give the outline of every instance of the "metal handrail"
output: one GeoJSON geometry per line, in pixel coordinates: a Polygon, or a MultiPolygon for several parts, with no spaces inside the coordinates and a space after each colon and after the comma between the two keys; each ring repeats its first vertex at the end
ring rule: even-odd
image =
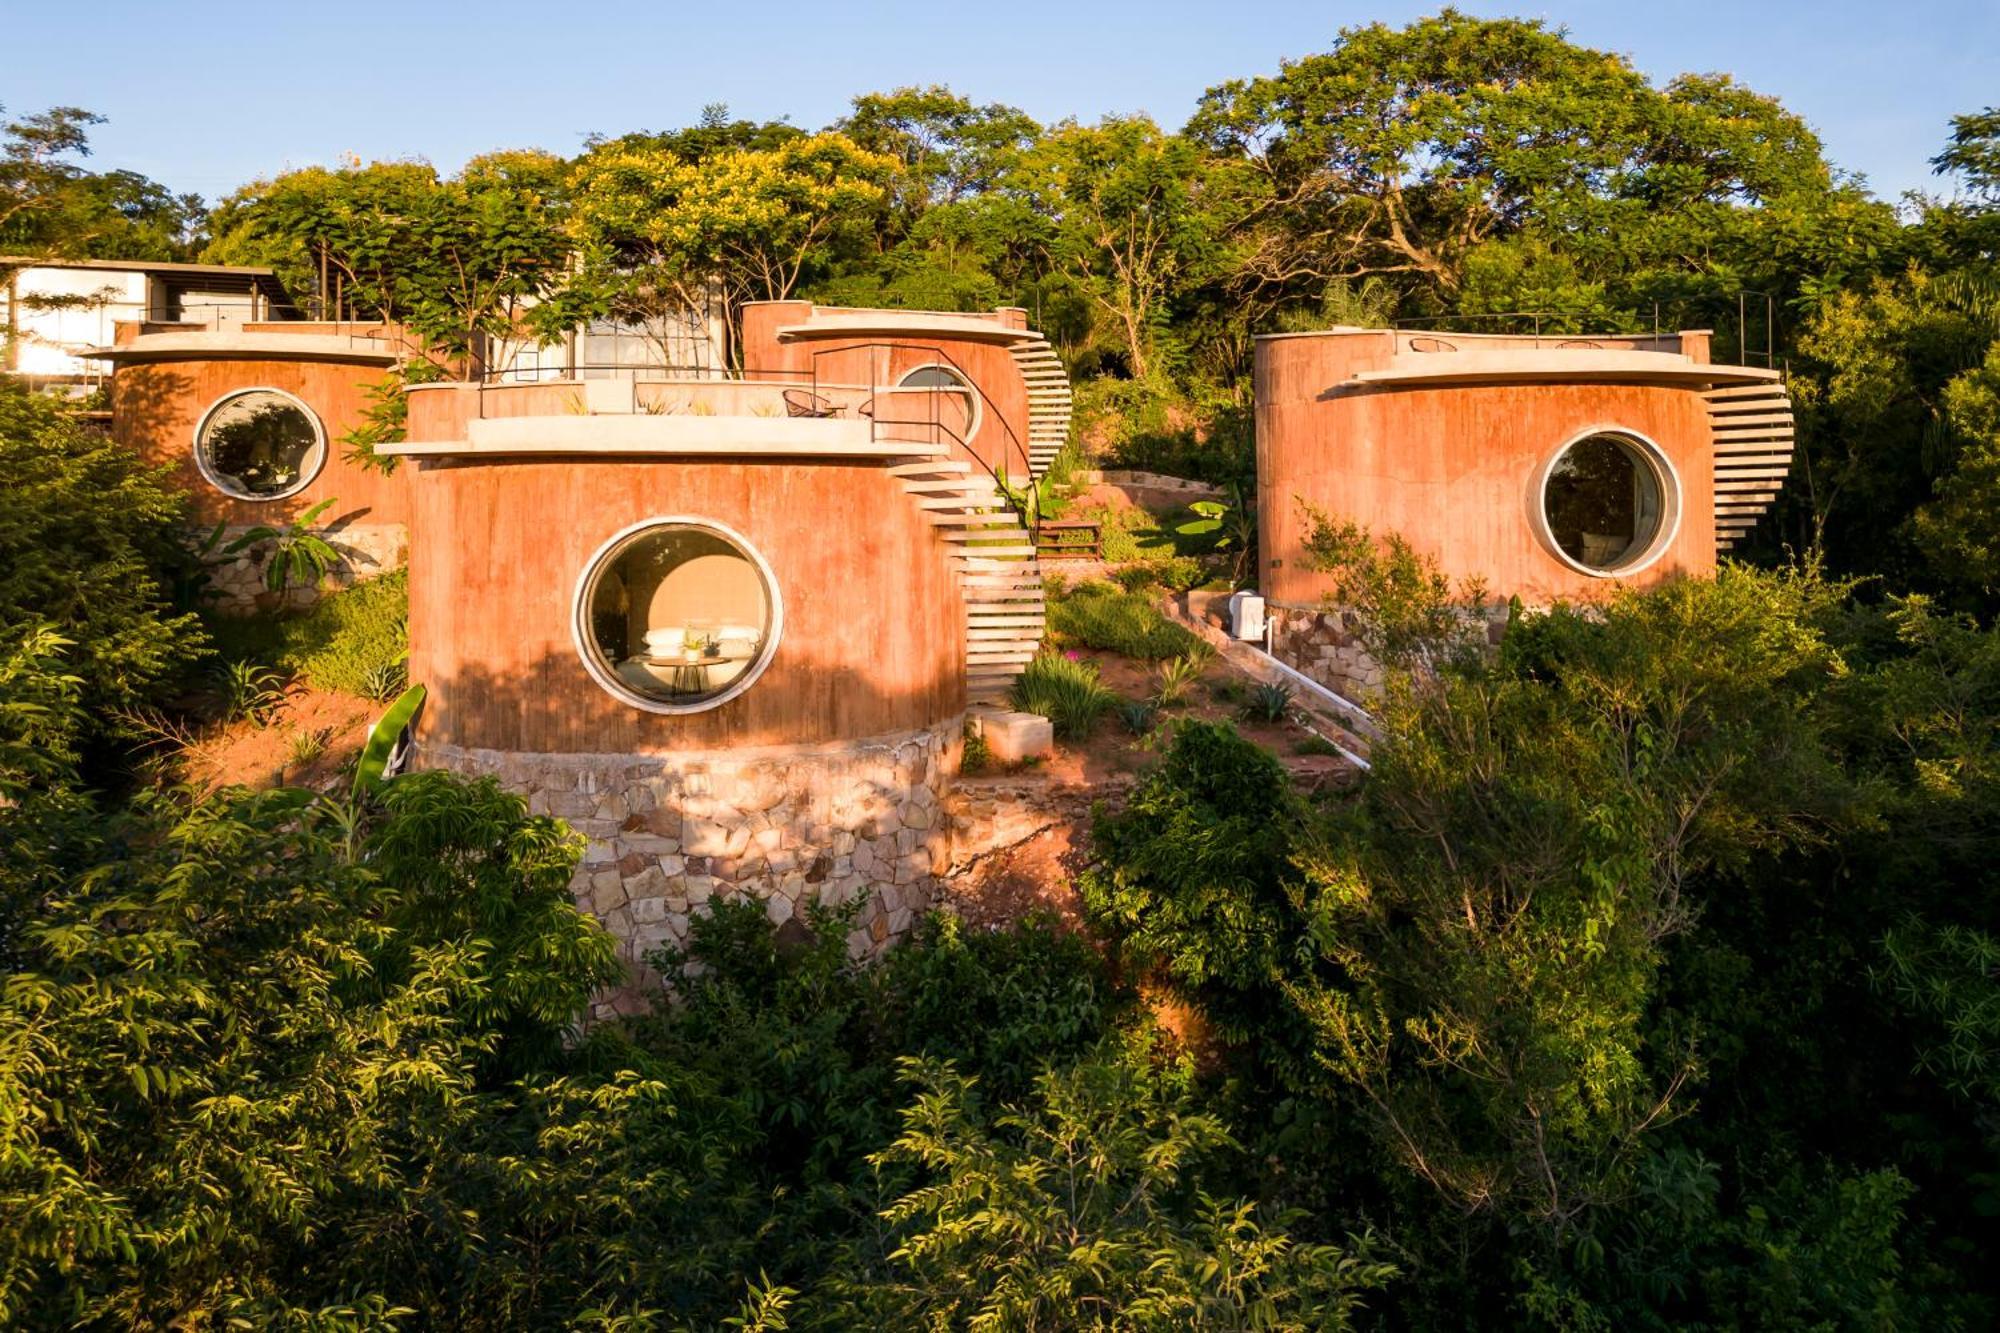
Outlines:
{"type": "MultiPolygon", "coordinates": [[[[820,385],[820,357],[866,352],[871,353],[871,370],[875,359],[872,354],[882,351],[918,352],[935,358],[936,363],[949,367],[986,408],[984,419],[996,425],[1021,461],[1023,482],[1030,495],[1035,484],[1029,453],[1007,423],[997,406],[979,385],[975,378],[938,346],[906,342],[877,342],[817,350],[812,354],[814,392],[820,385]]],[[[924,391],[930,395],[931,420],[927,422],[896,421],[890,424],[908,427],[925,427],[954,441],[995,483],[995,490],[1018,516],[1032,540],[1038,529],[1037,506],[1018,504],[1010,493],[1012,485],[1006,478],[1006,456],[1003,448],[1002,469],[996,472],[970,443],[938,417],[940,395],[959,392],[954,388],[879,383],[871,387],[871,393],[924,391]]],[[[879,413],[869,413],[870,441],[876,443],[881,422],[879,413]]],[[[887,377],[871,373],[870,380],[882,380],[887,377]]]]}
{"type": "Polygon", "coordinates": [[[1676,335],[1663,330],[1662,319],[1668,312],[1693,310],[1706,313],[1727,327],[1730,307],[1734,306],[1736,354],[1742,363],[1783,369],[1785,359],[1777,355],[1777,319],[1780,307],[1773,294],[1743,288],[1734,292],[1651,301],[1652,325],[1650,333],[1643,329],[1589,328],[1591,321],[1578,319],[1574,328],[1562,327],[1576,318],[1567,312],[1544,310],[1442,314],[1402,318],[1389,321],[1390,331],[1435,330],[1450,333],[1455,325],[1507,321],[1527,325],[1526,331],[1476,336],[1503,336],[1531,339],[1534,347],[1596,337],[1662,340],[1676,335]],[[1759,349],[1747,345],[1751,313],[1761,301],[1766,345],[1759,349]],[[1544,323],[1555,327],[1544,333],[1544,323]]]}

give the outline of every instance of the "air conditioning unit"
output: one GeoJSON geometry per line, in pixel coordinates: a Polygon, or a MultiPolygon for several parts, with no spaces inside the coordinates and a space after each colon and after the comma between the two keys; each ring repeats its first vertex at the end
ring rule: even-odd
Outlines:
{"type": "Polygon", "coordinates": [[[1261,595],[1247,591],[1239,591],[1231,595],[1229,602],[1231,631],[1233,636],[1240,640],[1262,641],[1266,631],[1265,602],[1261,595]]]}

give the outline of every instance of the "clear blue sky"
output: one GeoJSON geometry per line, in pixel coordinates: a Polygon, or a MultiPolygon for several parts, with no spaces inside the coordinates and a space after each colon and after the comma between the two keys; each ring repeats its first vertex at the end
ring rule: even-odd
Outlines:
{"type": "MultiPolygon", "coordinates": [[[[1207,86],[1276,69],[1281,59],[1324,49],[1340,26],[1380,19],[1395,23],[1439,8],[1433,4],[1237,0],[1233,3],[990,0],[986,3],[679,3],[639,0],[461,5],[402,1],[101,0],[94,4],[0,0],[0,100],[11,114],[75,103],[111,118],[96,134],[98,166],[131,168],[214,199],[247,179],[352,153],[368,158],[423,157],[449,170],[476,151],[524,145],[574,153],[586,134],[690,124],[707,102],[727,102],[735,115],[819,127],[842,114],[852,94],[914,83],[944,83],[977,100],[1010,102],[1045,120],[1142,110],[1177,128],[1207,86]]],[[[1576,41],[1625,53],[1657,81],[1683,71],[1727,71],[1783,101],[1821,131],[1833,160],[1891,199],[1909,188],[1939,188],[1927,169],[1953,114],[2000,103],[2000,0],[1604,0],[1503,4],[1467,0],[1460,8],[1482,14],[1540,17],[1568,27],[1576,41]]]]}

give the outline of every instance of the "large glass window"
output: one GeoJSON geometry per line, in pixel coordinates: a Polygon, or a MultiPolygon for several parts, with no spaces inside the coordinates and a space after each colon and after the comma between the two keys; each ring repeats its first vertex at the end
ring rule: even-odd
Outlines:
{"type": "Polygon", "coordinates": [[[311,481],[323,464],[326,448],[323,428],[315,415],[295,397],[276,390],[259,388],[232,393],[211,407],[197,427],[195,446],[197,465],[205,477],[220,490],[237,498],[256,501],[277,499],[296,493],[311,481]]]}
{"type": "Polygon", "coordinates": [[[930,363],[908,372],[898,382],[900,389],[916,391],[898,394],[894,418],[905,423],[935,424],[948,433],[948,437],[937,442],[969,442],[980,421],[978,395],[965,377],[952,367],[930,363]]]}
{"type": "Polygon", "coordinates": [[[781,630],[781,605],[767,565],[740,538],[719,526],[692,519],[661,519],[630,529],[606,545],[588,568],[578,588],[577,639],[586,664],[602,685],[629,702],[656,712],[694,711],[719,704],[748,688],[768,663],[781,630]]]}
{"type": "Polygon", "coordinates": [[[1654,550],[1674,501],[1666,468],[1648,447],[1629,437],[1606,433],[1587,436],[1567,446],[1549,467],[1543,489],[1541,509],[1549,538],[1572,562],[1592,572],[1614,574],[1643,563],[1654,550]]]}

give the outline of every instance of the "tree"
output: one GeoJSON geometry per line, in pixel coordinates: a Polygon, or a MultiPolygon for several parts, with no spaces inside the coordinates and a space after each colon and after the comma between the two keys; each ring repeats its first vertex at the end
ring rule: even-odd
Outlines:
{"type": "Polygon", "coordinates": [[[707,305],[712,287],[720,287],[731,317],[744,301],[786,299],[808,278],[827,271],[838,258],[865,248],[886,204],[897,167],[893,160],[861,149],[843,136],[827,133],[787,140],[770,149],[726,148],[695,160],[665,148],[601,145],[580,158],[571,181],[575,208],[569,234],[581,261],[578,302],[601,313],[634,320],[707,305]]]}
{"type": "Polygon", "coordinates": [[[475,158],[456,176],[443,179],[425,163],[351,164],[338,169],[308,168],[244,188],[218,211],[218,240],[210,256],[229,263],[255,260],[276,266],[298,290],[317,290],[329,316],[348,313],[403,324],[443,357],[464,361],[484,338],[516,336],[531,313],[539,314],[561,290],[569,270],[570,246],[564,232],[563,163],[548,154],[514,151],[475,158]]]}
{"type": "Polygon", "coordinates": [[[171,583],[189,561],[182,539],[186,498],[163,477],[46,397],[32,395],[16,383],[0,382],[0,489],[8,498],[0,510],[0,652],[15,652],[44,628],[67,641],[65,669],[76,677],[83,739],[93,744],[131,733],[134,713],[162,704],[206,651],[206,639],[191,611],[173,605],[171,583]]]}
{"type": "Polygon", "coordinates": [[[851,114],[831,127],[867,150],[896,158],[901,165],[907,214],[915,215],[935,205],[951,204],[994,190],[1041,133],[1041,126],[1020,109],[995,103],[979,107],[942,85],[924,88],[908,87],[854,97],[851,114]]]}
{"type": "Polygon", "coordinates": [[[1750,286],[1784,293],[1808,279],[1827,285],[1866,261],[1896,230],[1891,211],[1833,179],[1805,122],[1725,77],[1684,76],[1657,90],[1622,57],[1581,47],[1539,21],[1477,19],[1449,9],[1398,30],[1380,24],[1344,30],[1330,52],[1287,63],[1277,75],[1221,85],[1208,93],[1188,129],[1225,160],[1245,264],[1232,278],[1246,298],[1268,302],[1339,279],[1394,274],[1428,305],[1496,312],[1549,308],[1585,317],[1632,323],[1656,299],[1680,299],[1750,286]],[[1525,286],[1468,271],[1486,247],[1523,244],[1554,259],[1525,286]]]}
{"type": "Polygon", "coordinates": [[[1046,263],[1087,297],[1112,324],[1134,379],[1144,379],[1157,370],[1170,303],[1177,295],[1201,282],[1221,259],[1215,222],[1208,212],[1202,186],[1205,159],[1197,144],[1181,136],[1164,134],[1149,118],[1109,118],[1095,128],[1069,123],[1052,129],[1023,159],[1015,186],[1043,221],[1039,244],[1046,263]]]}
{"type": "Polygon", "coordinates": [[[1364,1296],[1396,1276],[1369,1238],[1351,1237],[1346,1247],[1300,1241],[1285,1231],[1298,1217],[1260,1218],[1252,1202],[1207,1195],[1197,1185],[1205,1162],[1235,1147],[1224,1126],[1192,1103],[1186,1064],[1158,1069],[1143,1045],[1135,1052],[1101,1050],[1070,1068],[1044,1073],[1027,1104],[982,1114],[972,1081],[948,1067],[913,1060],[904,1073],[917,1098],[904,1115],[904,1132],[877,1160],[921,1167],[930,1179],[888,1207],[885,1217],[910,1229],[894,1255],[898,1277],[868,1293],[862,1307],[888,1324],[1042,1329],[1162,1327],[1286,1330],[1349,1328],[1364,1296]]]}
{"type": "Polygon", "coordinates": [[[172,194],[164,187],[130,170],[93,174],[77,160],[90,156],[89,128],[105,119],[78,107],[57,107],[5,123],[0,141],[0,253],[72,258],[184,259],[193,231],[203,216],[198,196],[172,194]]]}

